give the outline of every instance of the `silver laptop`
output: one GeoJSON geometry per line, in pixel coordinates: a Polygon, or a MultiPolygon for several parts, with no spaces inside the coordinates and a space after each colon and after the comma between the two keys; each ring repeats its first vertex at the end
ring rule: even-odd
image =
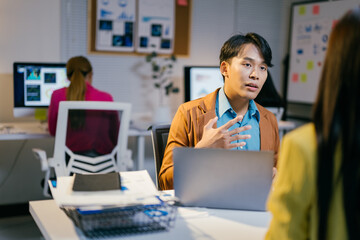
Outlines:
{"type": "Polygon", "coordinates": [[[178,197],[181,203],[186,206],[193,206],[215,208],[250,210],[264,211],[268,194],[272,183],[272,171],[274,155],[272,151],[243,151],[219,149],[176,148],[173,150],[174,172],[174,184],[175,196],[178,197]]]}

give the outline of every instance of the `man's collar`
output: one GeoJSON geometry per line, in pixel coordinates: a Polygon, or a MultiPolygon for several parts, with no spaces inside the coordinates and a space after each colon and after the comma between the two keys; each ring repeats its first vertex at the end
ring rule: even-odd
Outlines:
{"type": "Polygon", "coordinates": [[[224,87],[221,87],[218,94],[219,94],[218,101],[218,107],[219,118],[221,118],[224,113],[228,110],[232,110],[232,108],[224,92],[224,87]]]}
{"type": "MultiPolygon", "coordinates": [[[[218,107],[219,118],[221,118],[224,113],[228,110],[233,110],[226,96],[224,91],[224,87],[221,87],[218,93],[219,94],[218,99],[218,107]]],[[[260,119],[260,114],[256,105],[254,101],[255,100],[250,100],[249,103],[248,109],[250,116],[252,116],[256,114],[257,119],[260,119]]]]}

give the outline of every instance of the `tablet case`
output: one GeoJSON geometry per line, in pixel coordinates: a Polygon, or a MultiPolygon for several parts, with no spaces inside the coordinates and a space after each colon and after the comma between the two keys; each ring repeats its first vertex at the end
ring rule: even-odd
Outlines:
{"type": "Polygon", "coordinates": [[[117,190],[121,190],[121,182],[120,173],[116,172],[111,172],[113,173],[97,174],[75,174],[75,177],[73,187],[73,191],[98,191],[117,190]]]}

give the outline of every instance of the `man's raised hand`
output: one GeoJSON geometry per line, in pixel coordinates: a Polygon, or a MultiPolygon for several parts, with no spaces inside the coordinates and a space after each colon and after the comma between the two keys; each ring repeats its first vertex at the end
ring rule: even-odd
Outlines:
{"type": "Polygon", "coordinates": [[[243,146],[247,143],[243,142],[233,142],[242,139],[247,139],[251,137],[250,135],[242,135],[238,133],[251,129],[251,125],[248,125],[230,130],[228,129],[244,118],[240,115],[235,118],[229,121],[221,127],[217,128],[214,127],[218,119],[218,116],[212,119],[204,126],[202,138],[194,148],[221,148],[230,149],[243,146]]]}

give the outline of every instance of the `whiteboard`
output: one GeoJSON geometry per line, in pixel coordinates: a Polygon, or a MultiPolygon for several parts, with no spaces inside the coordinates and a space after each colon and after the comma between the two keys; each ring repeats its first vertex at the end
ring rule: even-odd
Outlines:
{"type": "Polygon", "coordinates": [[[339,18],[341,18],[347,10],[359,6],[360,0],[345,0],[347,1],[324,2],[301,4],[295,4],[292,8],[292,20],[290,40],[290,56],[289,71],[287,89],[287,102],[311,104],[315,102],[318,86],[328,42],[329,34],[339,18]]]}

